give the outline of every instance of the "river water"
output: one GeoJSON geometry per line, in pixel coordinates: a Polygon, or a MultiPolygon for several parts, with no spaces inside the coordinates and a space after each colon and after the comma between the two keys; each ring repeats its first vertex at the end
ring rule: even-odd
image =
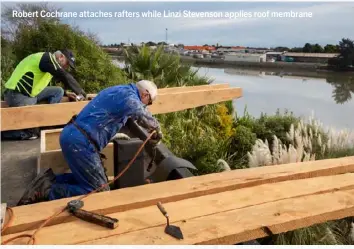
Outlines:
{"type": "Polygon", "coordinates": [[[231,68],[221,68],[199,67],[199,75],[208,77],[214,80],[213,83],[228,83],[234,87],[242,87],[244,96],[234,101],[235,108],[239,115],[243,115],[245,107],[252,116],[258,117],[261,113],[274,114],[278,109],[282,112],[287,109],[292,112],[297,116],[301,116],[307,119],[312,115],[321,122],[326,127],[331,127],[337,129],[347,129],[354,130],[354,76],[341,73],[283,72],[275,72],[267,71],[231,68]]]}
{"type": "MultiPolygon", "coordinates": [[[[232,68],[194,67],[192,69],[198,69],[199,76],[205,76],[213,80],[213,83],[228,83],[233,87],[241,87],[243,90],[243,96],[233,102],[238,115],[243,115],[245,108],[251,116],[259,117],[261,113],[271,114],[275,114],[278,108],[281,113],[286,110],[306,119],[313,116],[322,123],[325,128],[333,128],[337,130],[341,130],[345,129],[354,130],[354,74],[334,73],[298,72],[293,72],[269,71],[232,68]]],[[[124,63],[118,60],[113,60],[118,66],[122,67],[124,63]]]]}

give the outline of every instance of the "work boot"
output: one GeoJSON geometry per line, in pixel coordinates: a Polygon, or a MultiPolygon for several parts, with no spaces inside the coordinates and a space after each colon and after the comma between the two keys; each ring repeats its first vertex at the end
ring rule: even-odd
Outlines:
{"type": "Polygon", "coordinates": [[[55,181],[55,175],[52,170],[53,169],[49,169],[41,175],[37,176],[32,182],[29,186],[20,200],[16,206],[27,205],[44,201],[48,200],[50,189],[52,185],[55,181]]]}

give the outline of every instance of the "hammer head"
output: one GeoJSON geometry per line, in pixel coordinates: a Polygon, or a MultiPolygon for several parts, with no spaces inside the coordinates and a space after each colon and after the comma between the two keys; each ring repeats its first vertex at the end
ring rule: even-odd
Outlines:
{"type": "Polygon", "coordinates": [[[68,202],[67,206],[68,206],[69,211],[73,212],[83,207],[84,205],[83,201],[79,200],[73,200],[69,202],[68,202]]]}

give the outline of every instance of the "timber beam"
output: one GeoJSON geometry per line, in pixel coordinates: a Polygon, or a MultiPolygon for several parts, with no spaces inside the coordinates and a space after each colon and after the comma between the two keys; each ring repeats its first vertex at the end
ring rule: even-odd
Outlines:
{"type": "MultiPolygon", "coordinates": [[[[67,103],[39,105],[7,108],[2,108],[1,131],[14,130],[38,127],[65,125],[70,120],[72,116],[79,113],[86,105],[90,101],[83,101],[81,102],[71,102],[67,103]]],[[[196,90],[178,93],[166,93],[160,94],[156,100],[148,109],[152,114],[161,114],[185,110],[210,104],[214,104],[239,98],[242,96],[242,88],[226,88],[223,89],[196,90]]]]}
{"type": "MultiPolygon", "coordinates": [[[[199,90],[218,89],[223,89],[228,88],[231,86],[227,83],[223,83],[225,84],[213,84],[205,85],[191,86],[171,87],[162,88],[158,89],[158,94],[175,93],[188,92],[186,91],[199,90]]],[[[1,101],[1,108],[5,108],[9,107],[6,101],[1,101]]],[[[61,103],[70,102],[69,98],[67,97],[63,97],[61,101],[61,103]]],[[[87,94],[87,97],[90,99],[94,98],[97,94],[87,94]]],[[[44,101],[39,103],[41,104],[48,104],[44,101]]]]}

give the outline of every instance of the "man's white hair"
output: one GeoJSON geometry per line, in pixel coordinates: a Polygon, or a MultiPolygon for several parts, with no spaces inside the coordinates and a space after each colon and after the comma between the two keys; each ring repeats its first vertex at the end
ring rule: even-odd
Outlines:
{"type": "Polygon", "coordinates": [[[147,90],[150,94],[152,101],[154,101],[156,99],[157,95],[157,87],[155,83],[151,81],[146,80],[142,80],[136,83],[137,87],[142,90],[147,90]]]}

